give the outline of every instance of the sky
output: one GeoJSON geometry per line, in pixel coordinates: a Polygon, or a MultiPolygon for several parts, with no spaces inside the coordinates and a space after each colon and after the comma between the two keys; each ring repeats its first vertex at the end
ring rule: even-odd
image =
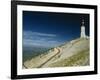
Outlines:
{"type": "Polygon", "coordinates": [[[82,20],[83,18],[85,22],[86,34],[87,35],[89,36],[89,14],[83,14],[67,13],[45,12],[28,11],[23,11],[23,40],[24,46],[39,46],[52,47],[57,46],[63,43],[80,37],[80,30],[82,22],[82,20]]]}

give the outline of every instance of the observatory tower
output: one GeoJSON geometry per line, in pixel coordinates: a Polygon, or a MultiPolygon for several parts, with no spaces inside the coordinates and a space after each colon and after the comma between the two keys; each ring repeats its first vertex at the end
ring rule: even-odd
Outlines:
{"type": "Polygon", "coordinates": [[[86,38],[85,30],[84,19],[82,21],[81,31],[80,38],[86,38]]]}

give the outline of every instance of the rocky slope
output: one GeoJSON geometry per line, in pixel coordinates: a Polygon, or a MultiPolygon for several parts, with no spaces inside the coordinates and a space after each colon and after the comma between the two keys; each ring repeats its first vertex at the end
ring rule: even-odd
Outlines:
{"type": "Polygon", "coordinates": [[[32,59],[25,62],[24,63],[24,68],[41,68],[45,67],[43,68],[50,67],[59,67],[74,66],[84,66],[89,65],[89,38],[85,39],[83,38],[79,38],[74,40],[73,40],[63,44],[62,45],[57,47],[50,50],[45,54],[40,54],[42,55],[37,56],[34,58],[32,58],[32,59]]]}

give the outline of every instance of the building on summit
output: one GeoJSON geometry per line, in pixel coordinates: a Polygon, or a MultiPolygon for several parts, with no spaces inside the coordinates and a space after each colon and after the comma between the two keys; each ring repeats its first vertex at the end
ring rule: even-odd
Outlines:
{"type": "Polygon", "coordinates": [[[84,26],[85,23],[83,18],[82,22],[81,31],[80,38],[88,38],[90,37],[86,36],[85,29],[85,24],[84,26]]]}

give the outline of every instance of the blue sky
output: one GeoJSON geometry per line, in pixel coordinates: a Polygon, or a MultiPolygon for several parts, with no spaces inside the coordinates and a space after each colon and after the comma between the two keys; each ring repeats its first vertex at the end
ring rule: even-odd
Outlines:
{"type": "Polygon", "coordinates": [[[70,14],[66,13],[57,13],[45,12],[41,12],[27,11],[23,11],[23,42],[25,46],[43,46],[48,47],[48,46],[52,47],[57,46],[63,43],[76,38],[80,37],[80,28],[82,19],[84,19],[85,23],[86,30],[86,34],[89,35],[89,15],[87,14],[74,14],[68,13],[70,14]]]}

